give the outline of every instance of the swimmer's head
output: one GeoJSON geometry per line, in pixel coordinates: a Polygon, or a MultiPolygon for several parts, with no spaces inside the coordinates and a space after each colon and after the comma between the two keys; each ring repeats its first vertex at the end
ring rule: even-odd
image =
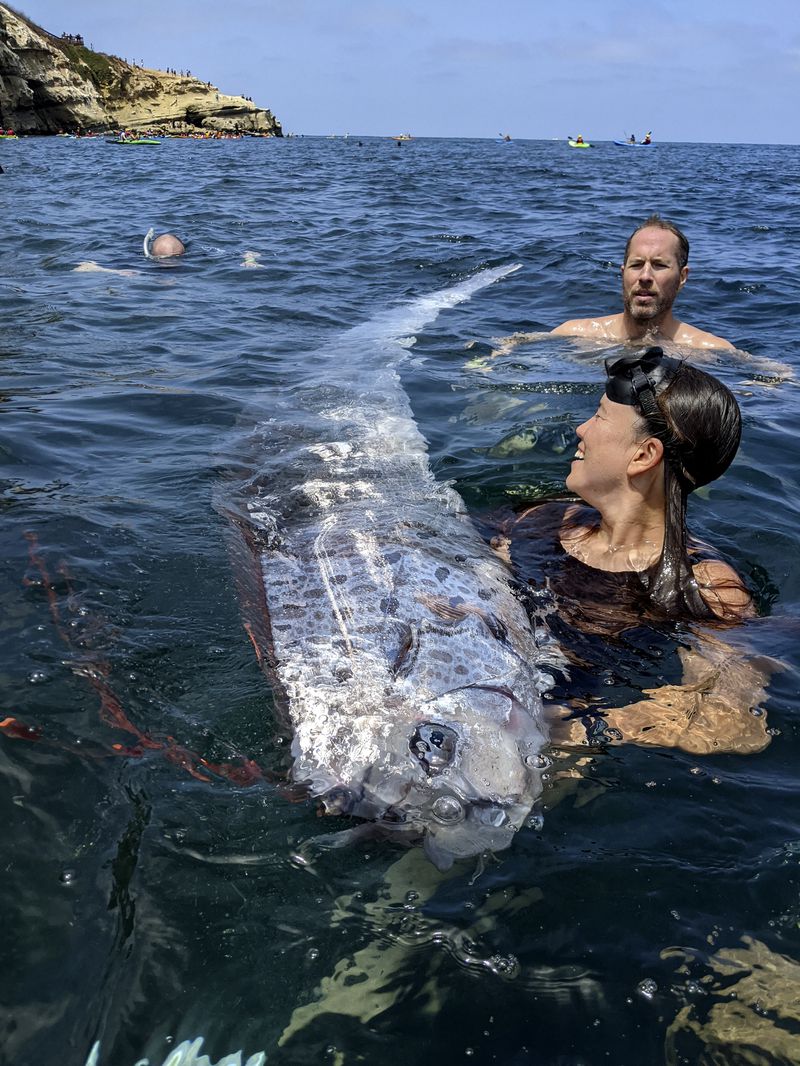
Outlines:
{"type": "Polygon", "coordinates": [[[738,449],[741,435],[741,415],[737,401],[728,388],[711,375],[684,361],[664,354],[660,347],[650,347],[643,353],[632,353],[606,363],[606,394],[611,401],[635,407],[642,421],[641,430],[643,434],[656,437],[663,443],[666,462],[682,483],[687,493],[720,477],[731,463],[738,449]]]}
{"type": "Polygon", "coordinates": [[[150,228],[144,239],[144,253],[146,257],[154,259],[162,259],[181,256],[186,250],[184,243],[176,236],[170,233],[164,233],[154,237],[154,229],[150,228]]]}
{"type": "Polygon", "coordinates": [[[649,588],[649,597],[673,617],[686,616],[706,618],[715,616],[699,592],[687,546],[686,516],[687,498],[695,489],[710,483],[726,471],[737,452],[741,436],[741,413],[737,402],[730,390],[713,376],[684,361],[664,355],[661,348],[653,347],[642,353],[634,353],[606,363],[607,380],[606,394],[610,400],[633,407],[640,419],[634,430],[638,439],[656,438],[663,446],[663,480],[665,525],[663,549],[649,588]]]}
{"type": "Polygon", "coordinates": [[[154,238],[151,245],[151,255],[156,258],[164,258],[183,255],[185,251],[185,246],[181,240],[173,234],[165,233],[154,238]]]}

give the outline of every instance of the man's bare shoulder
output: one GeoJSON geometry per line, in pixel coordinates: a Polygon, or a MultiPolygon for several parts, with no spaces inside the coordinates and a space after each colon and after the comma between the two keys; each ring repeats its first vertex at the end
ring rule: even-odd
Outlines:
{"type": "Polygon", "coordinates": [[[705,331],[681,322],[678,327],[673,338],[674,342],[681,345],[698,348],[730,350],[735,350],[735,346],[727,340],[705,331]]]}
{"type": "Polygon", "coordinates": [[[599,316],[591,318],[575,319],[567,321],[556,327],[551,332],[557,335],[585,337],[597,337],[613,339],[619,339],[622,313],[609,316],[599,316]]]}

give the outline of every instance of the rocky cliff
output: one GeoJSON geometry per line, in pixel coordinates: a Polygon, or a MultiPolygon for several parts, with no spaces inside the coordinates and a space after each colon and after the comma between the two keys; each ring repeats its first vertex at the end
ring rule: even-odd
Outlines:
{"type": "Polygon", "coordinates": [[[281,126],[271,113],[243,97],[221,94],[217,87],[191,76],[142,68],[111,55],[95,52],[85,47],[80,38],[54,37],[7,6],[0,3],[0,127],[10,127],[19,133],[52,133],[60,130],[151,129],[173,132],[240,130],[282,136],[281,126]]]}

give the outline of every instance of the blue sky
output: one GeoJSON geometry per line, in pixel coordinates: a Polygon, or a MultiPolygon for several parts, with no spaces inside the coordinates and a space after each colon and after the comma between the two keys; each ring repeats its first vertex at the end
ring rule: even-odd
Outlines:
{"type": "Polygon", "coordinates": [[[52,33],[80,32],[94,47],[150,66],[188,69],[226,92],[246,94],[275,113],[286,132],[442,136],[493,136],[502,131],[521,138],[554,138],[576,133],[599,140],[652,130],[656,140],[800,144],[800,6],[796,0],[672,0],[636,4],[601,0],[260,0],[69,0],[17,0],[16,7],[52,33]]]}

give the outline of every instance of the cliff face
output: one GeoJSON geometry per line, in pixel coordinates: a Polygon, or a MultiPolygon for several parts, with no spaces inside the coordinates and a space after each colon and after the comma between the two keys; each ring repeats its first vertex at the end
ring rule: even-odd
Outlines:
{"type": "Polygon", "coordinates": [[[75,129],[160,128],[170,131],[213,130],[259,132],[282,136],[281,126],[272,113],[239,96],[222,95],[216,87],[192,77],[141,68],[110,55],[94,52],[75,42],[50,35],[4,5],[0,3],[0,125],[22,133],[46,133],[75,129]]]}

